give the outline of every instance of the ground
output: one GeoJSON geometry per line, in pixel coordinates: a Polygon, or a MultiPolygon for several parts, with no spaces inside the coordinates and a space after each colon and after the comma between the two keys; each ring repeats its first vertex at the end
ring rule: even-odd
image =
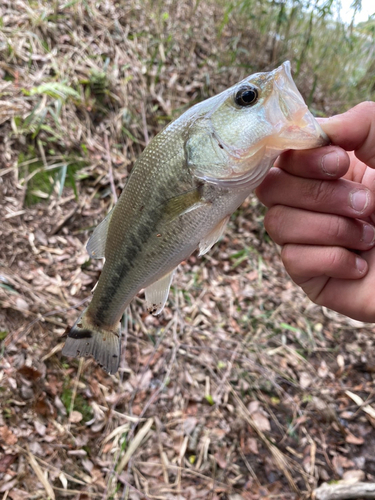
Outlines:
{"type": "MultiPolygon", "coordinates": [[[[252,195],[232,217],[224,237],[204,258],[194,254],[178,268],[166,308],[158,318],[146,313],[142,292],[131,304],[122,322],[123,354],[119,374],[107,375],[91,360],[66,359],[60,354],[67,331],[87,302],[100,273],[101,261],[90,261],[84,245],[96,224],[105,216],[122,190],[135,159],[152,134],[190,102],[225,87],[219,71],[207,82],[211,62],[201,55],[208,45],[198,40],[183,63],[190,68],[182,77],[178,48],[163,56],[163,42],[154,43],[158,24],[148,25],[146,42],[116,34],[126,23],[109,1],[87,13],[78,2],[66,7],[67,19],[60,17],[58,1],[52,10],[41,2],[36,7],[47,10],[47,23],[20,2],[21,15],[4,2],[13,50],[2,62],[0,173],[0,340],[0,491],[5,499],[90,499],[241,500],[310,498],[321,483],[353,478],[375,482],[374,328],[313,305],[291,281],[282,266],[277,246],[269,239],[262,222],[265,210],[252,195]],[[40,88],[46,75],[54,75],[59,70],[67,87],[40,88]],[[157,66],[145,56],[153,45],[164,64],[157,66]],[[77,54],[75,38],[80,36],[89,44],[77,54]],[[97,20],[95,37],[85,16],[97,20]],[[109,37],[114,18],[119,23],[109,37]],[[42,40],[50,46],[45,54],[42,40]],[[32,57],[26,56],[33,45],[32,57]]],[[[206,17],[197,15],[192,30],[213,37],[206,17]]],[[[145,12],[133,3],[134,33],[144,21],[145,12]]],[[[177,31],[190,7],[186,4],[172,16],[177,31]]],[[[227,79],[233,84],[240,75],[228,68],[227,79]]]]}

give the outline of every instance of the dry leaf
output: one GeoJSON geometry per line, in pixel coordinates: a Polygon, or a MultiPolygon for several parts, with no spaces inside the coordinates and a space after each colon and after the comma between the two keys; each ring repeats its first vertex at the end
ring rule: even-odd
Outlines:
{"type": "Polygon", "coordinates": [[[28,500],[30,497],[30,493],[23,490],[21,490],[17,488],[14,488],[9,491],[9,496],[11,499],[12,500],[28,500]]]}
{"type": "Polygon", "coordinates": [[[268,418],[263,414],[259,412],[256,412],[252,414],[252,418],[259,429],[264,432],[268,432],[272,429],[271,428],[268,418]]]}
{"type": "Polygon", "coordinates": [[[5,473],[13,462],[14,462],[18,455],[6,454],[0,458],[0,473],[5,473]]]}
{"type": "Polygon", "coordinates": [[[13,433],[9,427],[5,426],[1,427],[0,428],[0,441],[3,441],[6,445],[10,446],[15,444],[18,440],[17,436],[13,433]]]}
{"type": "Polygon", "coordinates": [[[364,443],[364,439],[361,437],[357,437],[352,434],[353,433],[348,432],[345,438],[345,441],[350,444],[358,445],[362,445],[364,443]]]}
{"type": "Polygon", "coordinates": [[[76,410],[73,410],[70,415],[69,417],[69,421],[73,423],[78,423],[82,420],[83,416],[82,413],[76,410]]]}
{"type": "Polygon", "coordinates": [[[39,379],[42,375],[42,373],[32,367],[24,365],[16,371],[21,375],[21,376],[28,380],[33,382],[39,379]]]}
{"type": "Polygon", "coordinates": [[[365,474],[363,470],[347,470],[343,475],[343,480],[352,482],[353,483],[365,480],[365,474]]]}
{"type": "Polygon", "coordinates": [[[196,427],[198,420],[194,417],[189,417],[184,420],[183,425],[184,434],[187,435],[191,434],[195,427],[196,427]]]}
{"type": "Polygon", "coordinates": [[[250,437],[246,439],[246,453],[249,453],[257,455],[259,453],[258,448],[258,442],[256,438],[250,437]]]}
{"type": "Polygon", "coordinates": [[[317,371],[319,377],[324,378],[328,375],[329,371],[329,369],[326,362],[323,360],[320,365],[317,371]]]}
{"type": "Polygon", "coordinates": [[[227,450],[220,450],[219,452],[215,453],[214,458],[215,456],[216,461],[221,469],[226,469],[227,465],[228,465],[227,458],[227,450]]]}
{"type": "Polygon", "coordinates": [[[337,473],[340,477],[343,475],[343,469],[353,467],[354,465],[353,461],[342,455],[337,455],[333,457],[332,462],[333,465],[337,473]]]}
{"type": "Polygon", "coordinates": [[[312,377],[306,372],[301,372],[299,380],[300,385],[302,389],[305,389],[311,385],[312,381],[312,377]]]}

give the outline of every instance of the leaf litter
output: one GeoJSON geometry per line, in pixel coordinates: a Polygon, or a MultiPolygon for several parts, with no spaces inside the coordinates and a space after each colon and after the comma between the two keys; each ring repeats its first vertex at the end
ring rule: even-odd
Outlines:
{"type": "MultiPolygon", "coordinates": [[[[90,261],[84,246],[92,230],[113,205],[138,154],[153,135],[174,116],[196,101],[224,89],[249,71],[228,64],[220,67],[218,55],[236,27],[227,25],[226,34],[218,38],[212,8],[220,19],[220,3],[170,3],[170,11],[134,1],[120,7],[111,2],[38,2],[2,2],[2,50],[0,100],[1,141],[0,200],[2,223],[0,229],[0,404],[0,491],[6,498],[141,499],[191,500],[200,498],[242,500],[265,498],[308,498],[322,482],[356,477],[358,481],[375,482],[374,387],[375,361],[373,327],[350,320],[312,304],[289,279],[280,262],[277,247],[269,240],[262,223],[264,209],[252,195],[230,220],[228,231],[207,256],[200,258],[194,253],[177,271],[165,312],[158,318],[146,314],[142,293],[130,306],[122,322],[124,356],[118,376],[108,376],[90,359],[77,361],[63,358],[60,353],[67,329],[87,300],[100,272],[100,263],[90,261]],[[192,32],[185,30],[187,19],[192,32]]],[[[254,54],[254,64],[262,65],[261,56],[254,54]]]]}

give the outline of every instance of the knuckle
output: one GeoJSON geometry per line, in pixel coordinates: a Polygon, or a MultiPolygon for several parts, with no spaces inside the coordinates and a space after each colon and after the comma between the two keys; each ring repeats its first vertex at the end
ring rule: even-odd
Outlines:
{"type": "Polygon", "coordinates": [[[339,242],[343,241],[347,235],[348,229],[346,220],[339,216],[330,216],[327,229],[327,234],[331,239],[334,238],[334,241],[339,242]]]}
{"type": "Polygon", "coordinates": [[[323,203],[329,199],[331,195],[331,191],[328,186],[326,181],[319,181],[317,180],[310,183],[309,188],[307,195],[315,204],[319,204],[323,203]]]}
{"type": "Polygon", "coordinates": [[[373,101],[364,101],[360,103],[355,107],[359,110],[362,111],[362,110],[365,111],[367,110],[371,112],[371,113],[375,113],[375,102],[373,101]]]}
{"type": "Polygon", "coordinates": [[[338,269],[346,265],[346,255],[344,251],[340,248],[338,247],[333,247],[327,251],[326,260],[327,267],[333,269],[338,269]]]}
{"type": "Polygon", "coordinates": [[[285,207],[280,205],[276,205],[267,212],[264,221],[264,225],[268,233],[271,237],[277,244],[281,244],[283,240],[284,231],[285,225],[285,207]]]}
{"type": "Polygon", "coordinates": [[[290,275],[294,274],[296,263],[297,262],[295,252],[295,247],[292,245],[286,244],[288,245],[284,245],[281,251],[281,258],[286,269],[290,275]]]}
{"type": "Polygon", "coordinates": [[[262,203],[269,208],[273,206],[277,203],[277,199],[279,195],[279,183],[282,182],[282,179],[285,174],[280,168],[272,168],[268,173],[262,183],[258,186],[256,190],[256,194],[261,202],[262,203]]]}

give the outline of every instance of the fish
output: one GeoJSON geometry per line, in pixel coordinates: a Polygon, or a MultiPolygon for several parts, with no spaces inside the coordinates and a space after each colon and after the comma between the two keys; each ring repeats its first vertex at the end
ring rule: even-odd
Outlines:
{"type": "Polygon", "coordinates": [[[287,149],[310,149],[328,144],[329,140],[307,107],[292,78],[290,62],[286,62],[272,71],[253,74],[223,92],[193,106],[168,125],[152,139],[134,165],[122,194],[113,209],[96,228],[88,242],[87,249],[91,258],[104,259],[104,264],[90,303],[69,331],[62,354],[73,357],[92,356],[107,373],[114,374],[119,368],[121,346],[119,328],[119,323],[126,308],[138,292],[144,289],[147,308],[153,314],[160,314],[166,302],[175,269],[196,250],[203,256],[220,239],[231,215],[262,181],[278,156],[287,149]]]}

